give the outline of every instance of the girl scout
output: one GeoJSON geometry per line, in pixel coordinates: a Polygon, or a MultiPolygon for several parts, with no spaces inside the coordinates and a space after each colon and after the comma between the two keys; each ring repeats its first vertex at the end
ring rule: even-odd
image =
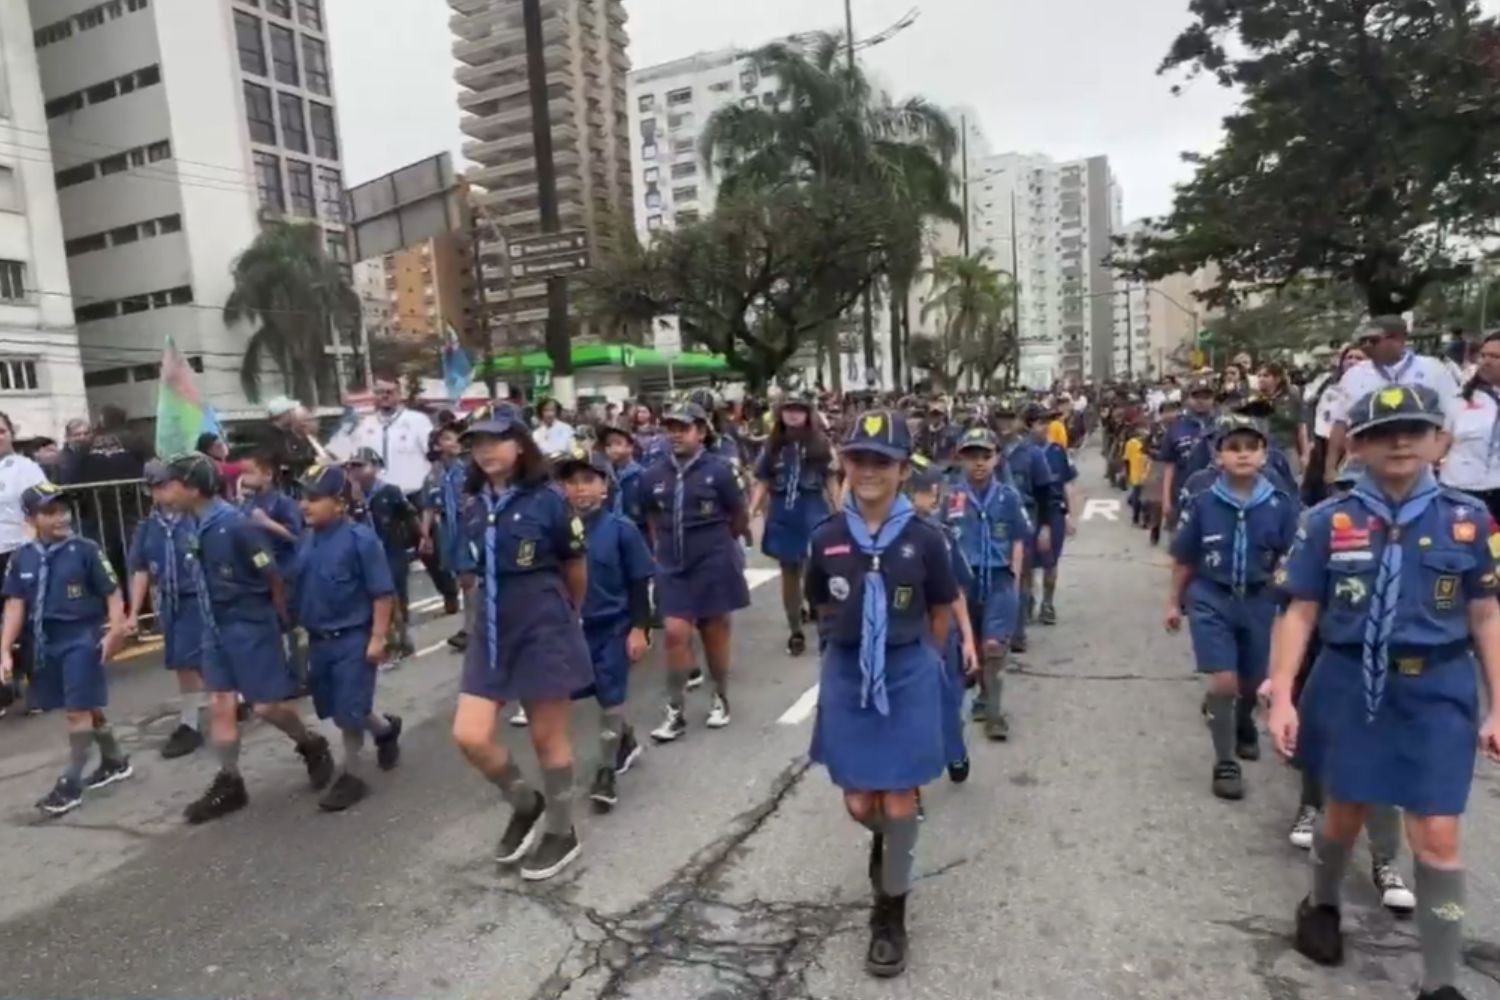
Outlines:
{"type": "Polygon", "coordinates": [[[755,485],[750,506],[751,517],[766,510],[761,550],[780,565],[782,600],[789,632],[787,654],[797,656],[804,652],[807,644],[802,629],[802,569],[808,556],[810,535],[814,527],[828,515],[832,507],[830,468],[833,456],[829,443],[814,421],[810,401],[796,394],[785,399],[778,411],[775,424],[755,468],[755,485]]]}
{"type": "Polygon", "coordinates": [[[1276,617],[1276,595],[1271,583],[1276,565],[1290,547],[1297,528],[1298,504],[1262,474],[1268,442],[1264,426],[1249,417],[1231,416],[1221,421],[1217,438],[1219,475],[1211,487],[1189,498],[1170,548],[1174,561],[1165,619],[1166,629],[1175,632],[1180,628],[1185,607],[1189,623],[1197,671],[1208,676],[1207,712],[1215,762],[1212,771],[1212,793],[1221,799],[1238,800],[1244,796],[1243,778],[1235,752],[1249,757],[1248,746],[1255,742],[1253,730],[1237,749],[1236,706],[1242,690],[1253,707],[1253,694],[1266,672],[1271,627],[1276,617]]]}
{"type": "MultiPolygon", "coordinates": [[[[461,528],[463,484],[467,475],[467,466],[463,458],[459,427],[447,424],[433,432],[433,441],[437,457],[424,486],[420,527],[419,552],[422,556],[436,555],[441,569],[450,576],[458,576],[466,543],[461,528]]],[[[467,631],[461,628],[448,642],[456,649],[463,650],[467,642],[467,631]]],[[[471,593],[464,592],[466,613],[472,599],[471,593]]],[[[409,651],[403,649],[403,655],[410,655],[409,651]]]]}
{"type": "Polygon", "coordinates": [[[699,632],[716,689],[706,726],[720,729],[731,722],[727,686],[730,663],[730,614],[749,605],[749,591],[743,574],[744,556],[737,539],[748,531],[748,514],[730,462],[704,448],[710,421],[703,408],[690,402],[662,420],[672,443],[670,453],[649,467],[641,479],[648,526],[658,568],[655,582],[658,605],[665,622],[668,704],[665,719],[650,735],[660,744],[677,740],[685,733],[684,702],[692,661],[691,637],[695,628],[699,632]]]}
{"type": "Polygon", "coordinates": [[[349,808],[368,794],[361,761],[367,731],[374,737],[380,769],[389,771],[397,765],[402,721],[397,715],[377,715],[373,709],[377,667],[384,657],[387,636],[394,616],[395,590],[381,542],[368,526],[350,521],[345,515],[346,473],[337,466],[314,466],[302,481],[302,512],[309,530],[304,534],[294,557],[291,581],[296,621],[308,632],[309,685],[319,719],[333,719],[341,734],[344,753],[339,773],[318,804],[322,810],[336,812],[349,808]]]}
{"type": "Polygon", "coordinates": [[[1013,484],[1025,506],[1025,513],[1033,527],[1024,544],[1024,561],[1015,563],[1012,567],[1019,582],[1018,615],[1011,641],[1012,650],[1020,654],[1027,650],[1026,626],[1036,610],[1032,576],[1040,553],[1051,549],[1051,517],[1055,507],[1053,474],[1044,454],[1043,447],[1026,430],[1040,422],[1045,427],[1044,410],[1037,404],[1027,404],[1018,418],[1012,404],[1002,416],[1000,447],[1013,484]]]}
{"type": "Polygon", "coordinates": [[[1075,481],[1079,475],[1068,450],[1066,429],[1062,433],[1062,442],[1055,440],[1054,429],[1061,427],[1060,412],[1055,406],[1044,408],[1038,418],[1027,427],[1033,441],[1041,451],[1052,477],[1052,500],[1046,522],[1049,528],[1050,546],[1037,552],[1037,563],[1042,571],[1043,594],[1037,620],[1042,625],[1056,625],[1055,596],[1062,552],[1066,538],[1073,534],[1075,527],[1073,511],[1077,505],[1075,481]]]}
{"type": "Polygon", "coordinates": [[[941,531],[919,519],[910,501],[901,492],[911,452],[910,433],[898,414],[874,410],[860,417],[840,453],[848,489],[843,510],[814,530],[807,580],[808,599],[817,612],[823,646],[819,696],[810,758],[825,765],[851,816],[873,832],[868,866],[874,895],[866,968],[873,976],[899,975],[907,964],[906,908],[918,830],[917,789],[943,772],[945,760],[942,726],[942,649],[958,592],[941,531]]]}
{"type": "Polygon", "coordinates": [[[1329,500],[1312,511],[1277,581],[1291,599],[1275,634],[1272,659],[1270,729],[1281,754],[1298,753],[1324,784],[1326,806],[1311,852],[1311,891],[1296,910],[1296,948],[1319,964],[1338,964],[1343,956],[1340,911],[1343,878],[1352,848],[1371,804],[1398,806],[1406,811],[1406,832],[1415,857],[1418,936],[1423,960],[1421,999],[1459,1000],[1455,982],[1463,940],[1465,874],[1458,847],[1459,818],[1467,805],[1477,748],[1500,760],[1500,582],[1497,577],[1500,536],[1491,536],[1488,511],[1471,496],[1439,486],[1430,471],[1444,419],[1439,398],[1425,387],[1386,386],[1356,401],[1348,412],[1353,455],[1366,463],[1367,474],[1346,497],[1329,500]],[[1298,665],[1315,628],[1323,645],[1301,697],[1302,728],[1291,696],[1298,665]],[[1477,651],[1488,691],[1487,713],[1481,718],[1474,655],[1477,651]]]}
{"type": "Polygon", "coordinates": [[[523,879],[540,880],[554,876],[579,856],[580,846],[573,823],[574,761],[568,733],[571,694],[594,683],[594,673],[578,617],[587,589],[584,528],[551,483],[550,470],[519,413],[505,405],[472,421],[464,436],[473,448],[464,529],[470,558],[463,569],[477,578],[475,632],[466,652],[453,731],[455,742],[474,768],[496,787],[513,811],[496,853],[503,865],[519,864],[523,879]],[[498,712],[510,701],[521,701],[529,717],[531,739],[541,766],[543,792],[527,785],[513,759],[494,739],[498,712]]]}
{"type": "Polygon", "coordinates": [[[21,495],[21,508],[36,538],[12,555],[2,588],[5,599],[3,627],[0,631],[0,679],[10,684],[14,666],[11,651],[25,627],[32,630],[34,703],[42,710],[64,709],[70,751],[68,766],[51,791],[36,804],[46,814],[59,817],[80,805],[84,789],[95,790],[131,777],[134,771],[103,711],[109,700],[103,662],[121,649],[126,635],[124,605],[114,573],[95,542],[71,536],[71,513],[64,490],[47,482],[27,488],[21,495]],[[95,742],[100,748],[101,765],[85,780],[83,774],[95,742]]]}

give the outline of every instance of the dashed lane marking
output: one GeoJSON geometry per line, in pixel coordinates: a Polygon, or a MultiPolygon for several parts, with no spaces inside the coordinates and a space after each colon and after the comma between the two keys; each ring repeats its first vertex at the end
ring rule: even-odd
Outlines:
{"type": "Polygon", "coordinates": [[[797,725],[807,720],[816,708],[819,694],[819,686],[815,684],[801,695],[778,719],[779,724],[792,726],[797,725]]]}

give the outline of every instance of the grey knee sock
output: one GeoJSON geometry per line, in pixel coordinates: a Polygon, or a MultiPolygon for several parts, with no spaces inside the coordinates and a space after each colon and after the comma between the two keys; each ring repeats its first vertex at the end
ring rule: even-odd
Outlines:
{"type": "Polygon", "coordinates": [[[94,728],[93,735],[99,746],[102,759],[111,762],[119,762],[125,759],[125,755],[111,726],[107,722],[94,728]]]}
{"type": "Polygon", "coordinates": [[[1322,785],[1305,764],[1301,773],[1301,792],[1300,805],[1321,810],[1323,802],[1322,785]]]}
{"type": "Polygon", "coordinates": [[[389,733],[392,727],[384,716],[377,713],[370,713],[366,719],[366,727],[372,736],[378,738],[383,737],[389,733]]]}
{"type": "Polygon", "coordinates": [[[665,673],[668,702],[670,706],[680,709],[684,707],[685,701],[686,686],[688,677],[688,671],[678,671],[669,667],[665,673]]]}
{"type": "Polygon", "coordinates": [[[1369,841],[1372,857],[1378,861],[1392,861],[1397,857],[1400,846],[1400,833],[1401,815],[1399,809],[1392,806],[1377,805],[1369,807],[1365,827],[1369,841]]]}
{"type": "Polygon", "coordinates": [[[618,759],[620,743],[626,728],[621,707],[601,708],[600,729],[599,733],[600,767],[614,768],[618,759]]]}
{"type": "Polygon", "coordinates": [[[879,835],[883,835],[885,831],[885,820],[882,814],[872,811],[863,819],[857,820],[859,823],[874,834],[879,835]]]}
{"type": "Polygon", "coordinates": [[[221,771],[232,776],[239,776],[240,739],[237,734],[231,741],[222,743],[216,742],[213,747],[219,760],[221,771]]]}
{"type": "Polygon", "coordinates": [[[800,633],[802,629],[802,608],[800,587],[798,593],[790,596],[783,594],[783,607],[786,620],[791,633],[800,633]]]}
{"type": "Polygon", "coordinates": [[[1210,693],[1207,698],[1209,724],[1216,761],[1221,762],[1234,760],[1234,751],[1236,735],[1235,696],[1210,693]]]}
{"type": "Polygon", "coordinates": [[[342,770],[346,773],[358,777],[362,768],[362,758],[365,740],[363,731],[359,730],[346,729],[341,731],[343,750],[342,770]]]}
{"type": "Polygon", "coordinates": [[[508,759],[498,774],[490,777],[491,782],[500,790],[503,799],[517,811],[528,813],[534,812],[537,805],[537,792],[528,786],[513,760],[508,759]]]}
{"type": "Polygon", "coordinates": [[[83,774],[88,762],[94,739],[92,730],[70,731],[68,732],[69,752],[69,759],[64,775],[75,783],[81,783],[83,774]]]}
{"type": "Polygon", "coordinates": [[[1431,867],[1418,860],[1415,866],[1415,890],[1418,908],[1416,918],[1423,961],[1422,991],[1431,992],[1455,983],[1463,943],[1462,922],[1465,912],[1465,871],[1461,869],[1440,869],[1431,867]]]}
{"type": "Polygon", "coordinates": [[[919,824],[915,815],[901,819],[885,818],[884,823],[884,832],[886,840],[882,857],[881,883],[884,894],[888,896],[901,896],[906,894],[910,888],[919,824]]]}
{"type": "Polygon", "coordinates": [[[998,720],[1002,714],[1001,708],[1004,674],[1004,653],[984,653],[982,660],[982,678],[987,720],[998,720]]]}
{"type": "Polygon", "coordinates": [[[545,832],[566,836],[573,828],[572,808],[574,793],[574,769],[572,763],[561,767],[543,769],[543,785],[546,796],[545,819],[545,832]]]}
{"type": "Polygon", "coordinates": [[[1043,587],[1043,600],[1045,604],[1050,605],[1054,603],[1055,594],[1057,582],[1056,579],[1048,580],[1044,578],[1043,587]]]}
{"type": "Polygon", "coordinates": [[[1343,880],[1351,852],[1351,845],[1337,843],[1324,834],[1324,825],[1320,823],[1315,832],[1310,858],[1312,872],[1311,897],[1313,904],[1336,907],[1340,905],[1343,880]]]}
{"type": "Polygon", "coordinates": [[[273,712],[263,717],[269,723],[292,739],[299,747],[310,738],[310,734],[304,722],[294,709],[273,712]]]}

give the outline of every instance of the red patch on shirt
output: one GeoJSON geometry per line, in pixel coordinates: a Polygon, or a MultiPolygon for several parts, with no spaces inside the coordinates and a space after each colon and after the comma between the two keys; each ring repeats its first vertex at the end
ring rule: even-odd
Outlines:
{"type": "Polygon", "coordinates": [[[966,505],[967,495],[962,491],[955,491],[949,495],[948,507],[950,516],[961,516],[964,512],[966,505]]]}
{"type": "Polygon", "coordinates": [[[849,555],[852,551],[851,545],[847,544],[832,546],[828,547],[823,550],[823,556],[830,556],[849,555]]]}
{"type": "Polygon", "coordinates": [[[1370,548],[1370,534],[1368,530],[1349,528],[1336,528],[1331,532],[1330,543],[1330,551],[1342,551],[1361,550],[1370,548]]]}

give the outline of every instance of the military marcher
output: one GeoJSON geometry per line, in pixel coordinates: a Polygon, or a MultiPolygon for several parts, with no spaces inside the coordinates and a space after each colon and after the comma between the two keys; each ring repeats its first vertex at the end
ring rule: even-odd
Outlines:
{"type": "Polygon", "coordinates": [[[959,597],[942,533],[920,519],[900,488],[908,473],[912,443],[904,421],[893,413],[875,410],[858,417],[840,452],[848,488],[842,511],[814,531],[807,581],[808,598],[817,611],[823,645],[819,699],[810,757],[826,766],[833,783],[842,790],[849,815],[872,832],[868,869],[874,894],[866,969],[880,978],[901,974],[908,961],[906,914],[918,830],[916,790],[942,773],[945,761],[942,727],[942,656],[953,605],[959,597]]]}
{"type": "Polygon", "coordinates": [[[36,806],[46,814],[59,817],[80,805],[85,790],[97,790],[134,775],[133,768],[105,714],[109,696],[103,662],[121,649],[126,637],[124,604],[114,571],[95,542],[72,536],[70,503],[63,488],[42,482],[23,491],[20,506],[36,538],[12,554],[3,585],[5,604],[0,647],[0,681],[10,684],[14,667],[12,651],[24,628],[32,629],[34,703],[43,710],[64,709],[70,759],[62,776],[36,806]],[[96,742],[100,750],[101,764],[86,779],[83,773],[96,742]]]}
{"type": "Polygon", "coordinates": [[[1406,833],[1415,857],[1418,937],[1424,963],[1420,998],[1456,1000],[1466,882],[1457,835],[1472,783],[1477,748],[1500,761],[1500,584],[1496,568],[1500,537],[1491,534],[1488,512],[1473,497],[1438,485],[1431,471],[1444,418],[1442,399],[1423,386],[1392,385],[1360,397],[1347,410],[1351,454],[1366,463],[1366,475],[1347,496],[1324,503],[1311,512],[1277,580],[1290,599],[1273,640],[1270,729],[1281,754],[1298,753],[1323,783],[1326,805],[1311,851],[1311,891],[1297,909],[1296,947],[1315,962],[1337,964],[1343,959],[1342,884],[1353,845],[1371,805],[1397,806],[1406,811],[1406,833]],[[1291,688],[1315,628],[1323,646],[1296,708],[1291,688]],[[1489,697],[1487,715],[1481,718],[1476,651],[1489,697]]]}

